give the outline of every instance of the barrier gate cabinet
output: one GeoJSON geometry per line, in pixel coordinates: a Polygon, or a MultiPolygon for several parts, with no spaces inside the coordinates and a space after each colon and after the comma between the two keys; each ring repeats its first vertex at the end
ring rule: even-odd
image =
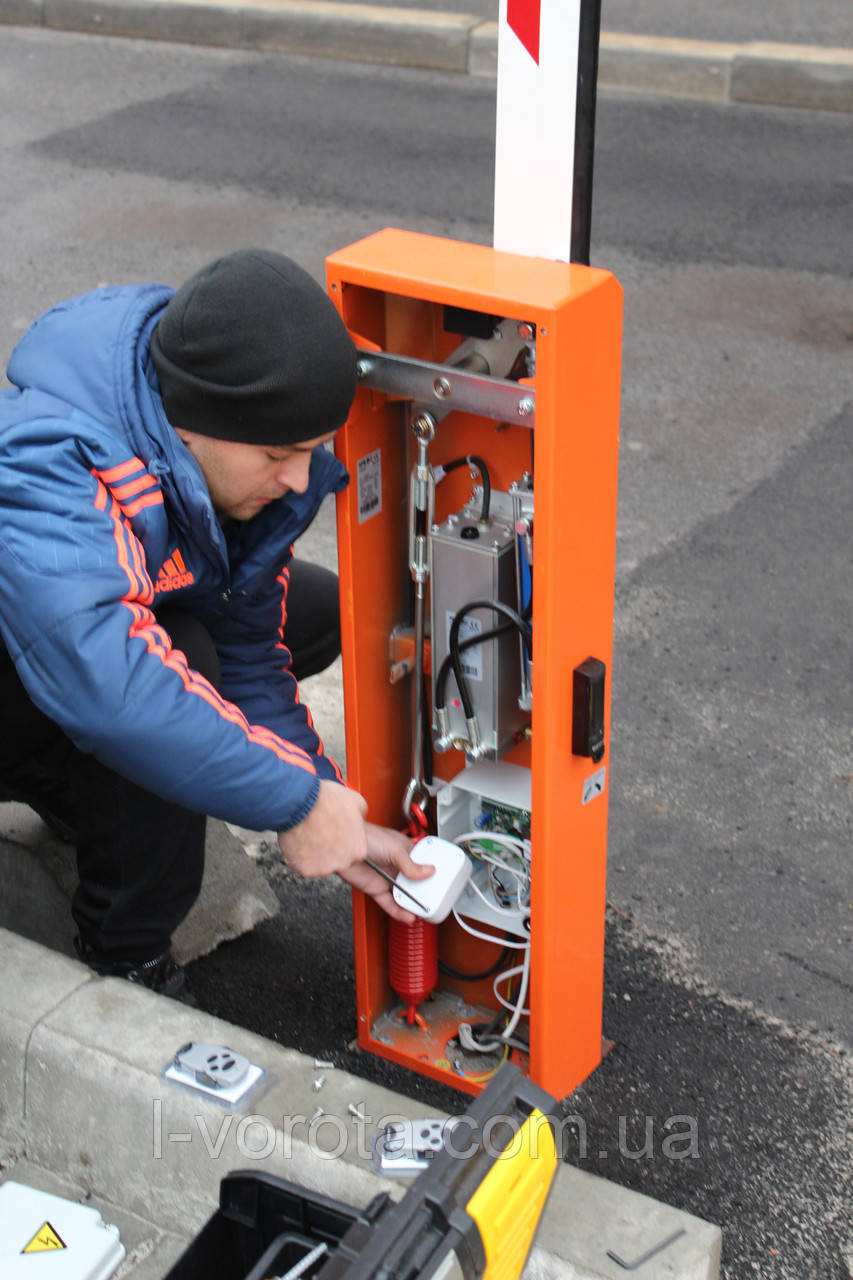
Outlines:
{"type": "Polygon", "coordinates": [[[352,479],[337,505],[348,782],[366,797],[373,822],[415,831],[424,814],[430,831],[464,848],[473,872],[451,915],[440,925],[397,926],[370,900],[355,892],[354,915],[358,1026],[360,1047],[471,1093],[477,1093],[507,1058],[557,1098],[566,1095],[598,1065],[602,1050],[602,995],[622,289],[608,271],[388,229],[328,257],[328,289],[359,348],[359,392],[335,446],[352,479]]]}

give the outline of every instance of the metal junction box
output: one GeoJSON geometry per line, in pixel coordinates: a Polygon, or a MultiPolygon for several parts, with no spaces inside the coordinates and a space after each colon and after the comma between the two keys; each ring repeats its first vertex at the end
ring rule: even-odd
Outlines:
{"type": "MultiPolygon", "coordinates": [[[[433,527],[430,539],[431,559],[431,622],[433,695],[436,677],[449,651],[449,634],[454,615],[471,600],[499,600],[517,609],[514,532],[509,520],[493,514],[486,523],[480,522],[477,504],[472,504],[433,527]]],[[[499,759],[528,722],[528,714],[520,710],[519,640],[516,631],[508,630],[494,642],[467,648],[461,654],[462,671],[476,699],[482,753],[486,758],[499,759]]],[[[450,737],[465,740],[466,722],[452,673],[446,686],[450,737]]],[[[492,629],[502,620],[486,608],[467,614],[459,627],[461,641],[492,629]]]]}

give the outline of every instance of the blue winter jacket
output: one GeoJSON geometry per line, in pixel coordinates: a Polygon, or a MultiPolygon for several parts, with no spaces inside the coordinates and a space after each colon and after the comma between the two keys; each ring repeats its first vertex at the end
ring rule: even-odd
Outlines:
{"type": "Polygon", "coordinates": [[[306,493],[290,493],[226,536],[215,516],[201,470],[166,418],[149,352],[150,336],[173,290],[153,284],[102,289],[59,305],[40,317],[15,348],[7,370],[12,389],[0,394],[0,628],[3,640],[32,699],[82,749],[138,784],[185,807],[256,829],[285,829],[300,822],[313,808],[321,778],[341,778],[314,731],[308,710],[301,704],[282,637],[292,541],[310,524],[324,496],[348,483],[345,468],[321,447],[314,451],[306,493]],[[219,692],[190,667],[156,620],[153,610],[166,601],[184,602],[212,633],[223,671],[219,692]]]}

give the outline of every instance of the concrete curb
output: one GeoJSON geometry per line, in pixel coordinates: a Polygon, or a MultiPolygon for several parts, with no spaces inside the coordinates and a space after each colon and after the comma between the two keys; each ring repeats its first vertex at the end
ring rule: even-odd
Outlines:
{"type": "MultiPolygon", "coordinates": [[[[3,1177],[15,1177],[15,1159],[33,1183],[33,1169],[75,1188],[78,1195],[101,1200],[156,1226],[157,1239],[191,1238],[216,1207],[220,1178],[233,1168],[262,1168],[360,1208],[383,1188],[398,1197],[407,1184],[383,1182],[369,1167],[369,1144],[377,1125],[394,1117],[418,1118],[424,1111],[418,1103],[340,1071],[316,1068],[313,1059],[122,981],[96,978],[83,965],[0,929],[0,971],[19,978],[0,985],[0,1147],[7,1147],[3,1177]],[[188,1039],[220,1043],[241,1051],[276,1077],[271,1087],[235,1115],[202,1097],[164,1083],[159,1072],[188,1039]],[[349,1105],[356,1105],[368,1121],[352,1116],[349,1105]],[[320,1090],[313,1087],[319,1075],[326,1077],[320,1090]],[[319,1105],[325,1116],[311,1121],[319,1105]]],[[[553,1280],[614,1280],[625,1271],[606,1256],[608,1248],[631,1260],[681,1230],[683,1234],[643,1267],[645,1280],[713,1280],[719,1273],[721,1233],[717,1227],[565,1164],[560,1168],[525,1275],[553,1280]]]]}
{"type": "MultiPolygon", "coordinates": [[[[470,15],[317,0],[121,0],[0,0],[0,23],[115,36],[302,54],[486,76],[495,75],[497,60],[497,24],[470,15]]],[[[599,82],[602,91],[640,92],[721,102],[772,105],[853,113],[853,49],[763,43],[734,44],[604,32],[601,36],[599,82]]]]}
{"type": "Polygon", "coordinates": [[[598,82],[603,89],[657,93],[729,103],[771,105],[848,112],[853,111],[853,49],[763,43],[736,44],[603,33],[601,39],[598,82]]]}

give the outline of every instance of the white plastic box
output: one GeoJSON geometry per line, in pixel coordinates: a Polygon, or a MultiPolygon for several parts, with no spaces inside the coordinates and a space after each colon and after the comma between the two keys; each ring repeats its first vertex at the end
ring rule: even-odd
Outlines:
{"type": "Polygon", "coordinates": [[[0,1277],[4,1280],[109,1280],[125,1256],[117,1228],[104,1222],[96,1209],[7,1180],[0,1188],[0,1277]]]}

